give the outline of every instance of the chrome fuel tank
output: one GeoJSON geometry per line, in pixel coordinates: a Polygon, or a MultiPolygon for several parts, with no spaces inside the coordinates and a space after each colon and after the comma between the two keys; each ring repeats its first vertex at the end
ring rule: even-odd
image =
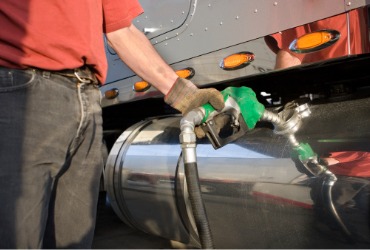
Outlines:
{"type": "MultiPolygon", "coordinates": [[[[241,138],[217,150],[205,139],[197,141],[197,156],[199,176],[204,201],[216,248],[370,248],[369,214],[370,198],[370,97],[339,102],[311,104],[311,116],[305,119],[300,130],[296,135],[298,140],[309,143],[317,154],[329,165],[329,169],[336,175],[337,180],[328,194],[321,179],[309,175],[300,164],[292,159],[290,146],[286,138],[275,134],[269,124],[260,124],[241,138]]],[[[126,223],[145,232],[199,247],[199,242],[188,202],[180,145],[178,140],[180,116],[165,116],[152,118],[133,125],[122,134],[114,145],[109,155],[105,171],[105,183],[110,202],[117,215],[126,223]]]]}

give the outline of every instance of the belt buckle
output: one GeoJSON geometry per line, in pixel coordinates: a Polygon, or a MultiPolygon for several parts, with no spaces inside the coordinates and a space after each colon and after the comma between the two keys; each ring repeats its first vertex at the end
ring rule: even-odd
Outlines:
{"type": "Polygon", "coordinates": [[[93,80],[86,78],[82,77],[79,75],[79,71],[80,70],[76,69],[74,70],[74,74],[78,80],[82,83],[89,83],[93,80]]]}

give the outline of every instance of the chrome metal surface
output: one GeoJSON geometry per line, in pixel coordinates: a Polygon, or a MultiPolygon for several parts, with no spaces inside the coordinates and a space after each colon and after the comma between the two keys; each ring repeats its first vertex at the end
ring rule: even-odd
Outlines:
{"type": "MultiPolygon", "coordinates": [[[[337,179],[335,182],[321,177],[313,177],[301,164],[292,160],[289,139],[273,132],[271,128],[259,123],[257,128],[249,132],[242,138],[217,150],[206,140],[197,141],[197,158],[201,188],[216,248],[370,248],[369,210],[370,175],[358,175],[359,161],[363,164],[369,164],[369,157],[348,159],[345,165],[354,171],[336,174],[340,165],[328,166],[337,179]],[[345,234],[344,229],[350,233],[345,234]]],[[[193,219],[189,207],[179,140],[181,116],[150,118],[125,131],[112,148],[106,168],[107,174],[107,190],[114,209],[121,218],[142,231],[162,237],[196,245],[198,241],[193,219]]],[[[309,143],[321,159],[328,159],[331,153],[340,152],[370,152],[370,98],[365,98],[339,102],[311,104],[311,115],[305,119],[296,135],[298,140],[309,143]]]]}
{"type": "MultiPolygon", "coordinates": [[[[174,1],[164,0],[157,1],[147,0],[141,0],[145,13],[137,18],[134,23],[137,27],[145,32],[158,52],[174,70],[190,67],[194,68],[196,73],[191,80],[199,86],[205,86],[242,77],[261,74],[274,70],[276,55],[266,43],[265,38],[272,34],[339,14],[369,4],[367,0],[356,0],[348,2],[328,1],[298,0],[293,1],[287,0],[266,0],[262,1],[256,0],[234,0],[230,1],[212,0],[208,1],[188,0],[178,0],[174,1]],[[254,60],[245,67],[231,71],[225,71],[219,67],[220,60],[230,55],[242,51],[249,51],[254,54],[254,60]]],[[[146,92],[138,93],[132,91],[133,83],[143,80],[136,75],[123,63],[106,42],[106,51],[109,67],[106,85],[101,88],[102,92],[113,87],[118,88],[121,94],[114,99],[103,99],[103,106],[110,106],[155,97],[162,97],[161,93],[154,88],[150,88],[146,92]]],[[[348,37],[348,41],[360,38],[357,36],[348,37]]],[[[343,50],[343,57],[349,54],[343,50]]],[[[364,35],[364,39],[368,42],[368,37],[364,35]]],[[[319,60],[328,60],[328,58],[322,58],[319,60]]]]}
{"type": "Polygon", "coordinates": [[[176,169],[178,162],[181,149],[178,142],[178,138],[180,133],[179,124],[179,117],[165,118],[150,120],[135,125],[124,132],[114,145],[107,161],[106,172],[107,179],[106,183],[107,187],[107,192],[110,198],[113,209],[116,211],[120,218],[127,222],[132,226],[145,232],[182,242],[189,242],[189,236],[183,224],[182,219],[176,212],[178,205],[176,199],[175,183],[176,169]]]}

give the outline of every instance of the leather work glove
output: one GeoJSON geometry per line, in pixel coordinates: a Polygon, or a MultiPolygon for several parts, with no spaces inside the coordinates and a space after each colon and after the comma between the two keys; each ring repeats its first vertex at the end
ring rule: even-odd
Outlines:
{"type": "Polygon", "coordinates": [[[182,113],[183,116],[190,111],[207,103],[210,103],[215,109],[219,111],[224,108],[224,99],[222,94],[217,89],[211,88],[200,89],[190,81],[186,79],[179,77],[174,84],[164,99],[165,102],[182,113]]]}
{"type": "MultiPolygon", "coordinates": [[[[213,118],[213,120],[216,126],[217,131],[216,131],[219,136],[220,132],[224,127],[226,125],[229,123],[230,123],[231,119],[230,115],[222,113],[220,113],[213,118]]],[[[194,132],[196,135],[196,137],[200,139],[205,137],[206,135],[202,128],[200,126],[196,126],[198,127],[195,127],[194,132]]]]}

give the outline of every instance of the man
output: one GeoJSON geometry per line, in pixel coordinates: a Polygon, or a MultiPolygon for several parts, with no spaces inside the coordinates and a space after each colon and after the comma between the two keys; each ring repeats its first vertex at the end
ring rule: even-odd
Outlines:
{"type": "Polygon", "coordinates": [[[0,248],[90,248],[93,237],[100,176],[102,169],[102,125],[99,84],[105,83],[107,66],[102,35],[104,31],[110,44],[129,67],[144,79],[152,84],[165,95],[165,101],[183,114],[209,101],[217,109],[222,109],[224,105],[222,95],[215,89],[199,89],[189,81],[178,78],[174,71],[163,61],[143,34],[132,25],[132,20],[144,11],[136,0],[22,0],[18,1],[0,0],[0,202],[0,248]]]}

